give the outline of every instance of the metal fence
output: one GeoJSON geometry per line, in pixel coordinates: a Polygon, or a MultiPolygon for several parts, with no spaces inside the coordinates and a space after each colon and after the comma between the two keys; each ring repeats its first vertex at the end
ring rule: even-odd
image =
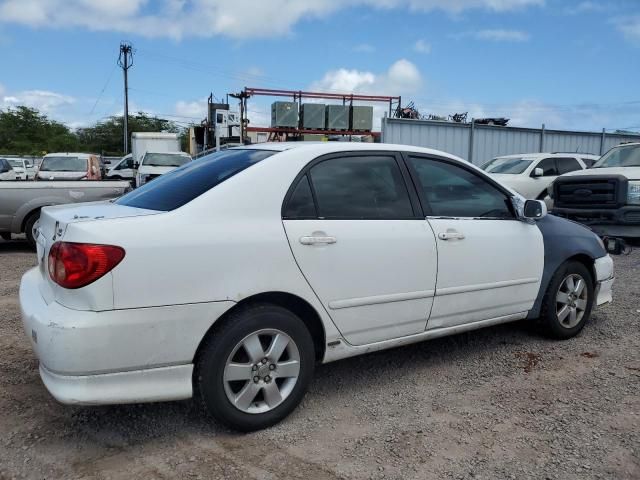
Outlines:
{"type": "Polygon", "coordinates": [[[556,130],[538,129],[484,125],[473,123],[460,123],[426,120],[417,120],[384,118],[382,122],[382,142],[433,148],[461,157],[479,166],[497,156],[522,153],[551,152],[577,152],[601,155],[614,146],[629,141],[640,142],[640,135],[611,133],[606,133],[604,129],[600,132],[583,132],[556,130]]]}

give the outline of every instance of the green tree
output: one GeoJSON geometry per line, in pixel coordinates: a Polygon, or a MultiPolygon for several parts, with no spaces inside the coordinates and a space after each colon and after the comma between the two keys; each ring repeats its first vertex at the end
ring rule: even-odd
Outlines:
{"type": "MultiPolygon", "coordinates": [[[[95,126],[79,129],[76,133],[78,138],[79,144],[83,146],[85,150],[110,156],[116,156],[123,155],[123,116],[113,116],[102,122],[98,122],[95,126]]],[[[136,114],[129,117],[128,128],[130,140],[131,132],[168,132],[177,133],[184,135],[181,128],[171,121],[153,116],[149,116],[141,111],[136,114]]]]}
{"type": "Polygon", "coordinates": [[[75,134],[65,125],[50,119],[35,109],[23,106],[19,106],[14,109],[0,110],[0,154],[41,155],[45,152],[58,151],[75,151],[78,147],[78,140],[75,134]]]}
{"type": "MultiPolygon", "coordinates": [[[[73,131],[63,124],[50,119],[35,109],[24,106],[19,106],[14,109],[0,110],[0,154],[39,155],[50,152],[65,152],[76,151],[101,154],[109,156],[123,156],[123,116],[114,116],[92,126],[73,131]]],[[[187,130],[168,120],[139,112],[129,117],[129,139],[132,132],[158,132],[162,131],[180,134],[182,146],[186,150],[187,130]]]]}

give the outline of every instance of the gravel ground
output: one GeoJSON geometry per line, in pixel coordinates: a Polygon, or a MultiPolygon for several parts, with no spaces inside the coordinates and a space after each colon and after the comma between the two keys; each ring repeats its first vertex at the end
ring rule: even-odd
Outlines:
{"type": "Polygon", "coordinates": [[[58,404],[46,391],[37,374],[37,362],[21,327],[17,295],[20,276],[36,261],[23,242],[0,242],[0,478],[118,478],[331,479],[343,478],[400,479],[451,478],[518,479],[623,479],[640,478],[640,282],[640,251],[616,259],[615,304],[598,308],[590,323],[577,338],[562,343],[543,339],[529,324],[510,324],[320,366],[302,406],[281,424],[262,432],[240,435],[226,430],[208,418],[191,402],[105,407],[71,407],[58,404]]]}

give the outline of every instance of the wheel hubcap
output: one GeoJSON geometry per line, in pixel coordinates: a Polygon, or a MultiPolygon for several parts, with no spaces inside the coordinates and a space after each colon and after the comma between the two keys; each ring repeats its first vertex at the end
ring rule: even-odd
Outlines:
{"type": "Polygon", "coordinates": [[[224,371],[224,386],[227,397],[234,406],[245,413],[262,413],[272,410],[283,402],[291,393],[297,381],[300,370],[300,354],[295,342],[284,332],[274,329],[265,329],[250,334],[239,342],[227,359],[224,371]]]}
{"type": "Polygon", "coordinates": [[[585,280],[578,274],[570,274],[564,279],[559,288],[556,297],[556,309],[557,317],[561,325],[565,328],[572,328],[579,324],[583,318],[587,305],[588,295],[588,291],[585,280]]]}

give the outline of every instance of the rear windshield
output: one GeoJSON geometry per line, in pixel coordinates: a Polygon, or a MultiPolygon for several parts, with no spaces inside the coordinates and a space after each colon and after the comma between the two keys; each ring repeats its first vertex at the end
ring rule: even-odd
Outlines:
{"type": "Polygon", "coordinates": [[[182,154],[160,153],[147,153],[143,158],[142,165],[149,166],[174,167],[182,166],[183,165],[191,160],[191,158],[187,156],[182,154]]]}
{"type": "Polygon", "coordinates": [[[40,171],[75,172],[85,172],[88,170],[87,165],[87,159],[75,157],[64,156],[58,157],[53,156],[44,158],[40,167],[40,171]]]}
{"type": "Polygon", "coordinates": [[[181,167],[166,174],[119,198],[115,203],[133,207],[162,211],[170,211],[182,206],[234,175],[276,153],[272,151],[251,149],[232,149],[214,153],[188,163],[181,167]]]}
{"type": "Polygon", "coordinates": [[[532,162],[531,160],[526,160],[522,158],[503,158],[497,157],[481,167],[488,173],[503,174],[519,174],[525,171],[532,162]]]}

